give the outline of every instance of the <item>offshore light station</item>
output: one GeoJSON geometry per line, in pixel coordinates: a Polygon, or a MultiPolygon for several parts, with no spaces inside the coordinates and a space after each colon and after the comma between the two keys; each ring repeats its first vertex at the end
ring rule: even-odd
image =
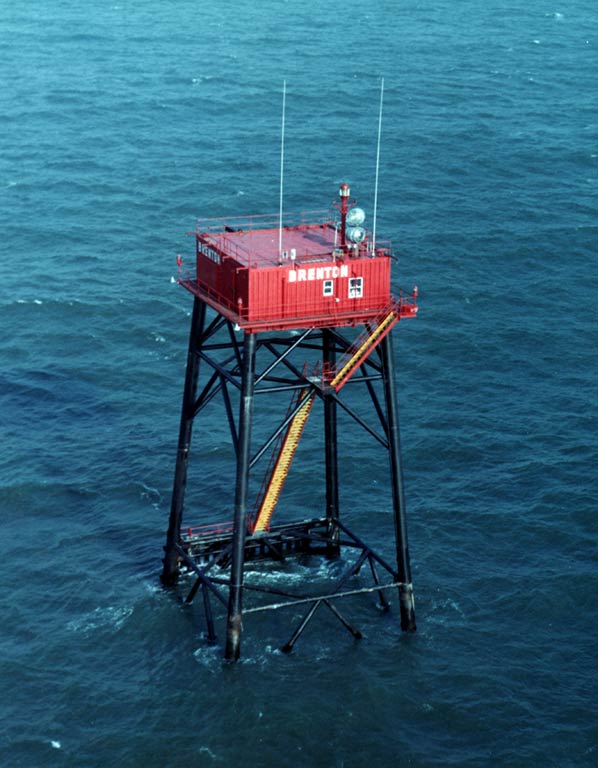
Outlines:
{"type": "MultiPolygon", "coordinates": [[[[189,604],[201,590],[208,642],[217,643],[217,615],[226,614],[225,658],[235,660],[240,656],[242,630],[254,612],[301,606],[305,613],[281,648],[289,652],[319,607],[326,607],[356,639],[362,636],[337,606],[341,598],[375,592],[382,609],[389,609],[388,592],[398,591],[401,629],[416,631],[410,563],[391,331],[399,321],[417,314],[417,287],[408,295],[391,293],[392,248],[364,226],[365,214],[350,197],[350,188],[343,182],[337,202],[328,210],[291,215],[200,221],[195,232],[195,269],[187,273],[179,261],[179,283],[194,296],[174,483],[161,582],[172,587],[182,571],[194,578],[185,600],[189,604]],[[340,507],[337,417],[340,409],[386,450],[394,519],[396,564],[389,562],[346,526],[340,507]],[[222,483],[231,485],[230,515],[227,521],[204,523],[210,500],[204,492],[201,525],[183,519],[193,427],[210,403],[220,404],[223,422],[228,424],[235,465],[222,483]],[[322,418],[313,425],[323,431],[322,475],[326,480],[319,496],[306,488],[305,497],[326,499],[317,510],[310,502],[300,520],[276,522],[275,512],[310,413],[320,401],[322,418]],[[256,569],[273,567],[264,561],[281,561],[300,554],[337,558],[343,549],[349,563],[335,583],[315,591],[305,582],[297,593],[254,578],[256,569]],[[374,425],[368,422],[365,407],[350,405],[343,396],[344,387],[363,389],[361,400],[378,418],[374,425]],[[244,579],[248,562],[252,570],[252,580],[244,579]],[[258,408],[267,399],[269,404],[262,414],[258,408]]],[[[344,471],[343,482],[351,483],[351,471],[344,471]]],[[[379,468],[379,459],[373,458],[372,469],[379,468]]],[[[201,463],[201,433],[197,453],[201,463]]]]}

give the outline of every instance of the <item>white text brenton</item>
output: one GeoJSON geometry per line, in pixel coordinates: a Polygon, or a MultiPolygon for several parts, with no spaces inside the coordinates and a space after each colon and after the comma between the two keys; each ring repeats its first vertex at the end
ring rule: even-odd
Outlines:
{"type": "Polygon", "coordinates": [[[337,266],[333,266],[305,268],[301,268],[288,271],[288,283],[319,280],[332,279],[340,277],[349,277],[349,272],[348,265],[343,265],[337,266]]]}

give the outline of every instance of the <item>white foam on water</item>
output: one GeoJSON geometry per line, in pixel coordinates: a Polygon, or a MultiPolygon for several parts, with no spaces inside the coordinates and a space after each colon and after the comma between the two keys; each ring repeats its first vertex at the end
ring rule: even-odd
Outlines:
{"type": "Polygon", "coordinates": [[[206,668],[219,669],[222,661],[222,656],[220,647],[217,645],[208,645],[204,643],[194,651],[193,655],[196,661],[206,668]]]}
{"type": "Polygon", "coordinates": [[[162,496],[159,490],[153,487],[148,485],[144,482],[140,482],[143,490],[140,493],[140,498],[149,501],[155,509],[159,509],[162,501],[162,496]]]}
{"type": "Polygon", "coordinates": [[[466,618],[466,614],[458,603],[450,597],[445,599],[435,600],[432,603],[432,607],[428,621],[429,624],[435,624],[444,626],[457,623],[466,618]]]}
{"type": "Polygon", "coordinates": [[[152,595],[159,594],[163,594],[163,588],[161,584],[157,581],[151,580],[153,581],[143,581],[143,588],[145,592],[152,595]]]}
{"type": "Polygon", "coordinates": [[[71,620],[67,625],[67,629],[74,632],[80,632],[87,635],[100,629],[107,629],[111,628],[117,631],[121,629],[127,619],[133,612],[133,607],[125,607],[109,606],[105,608],[98,607],[89,613],[76,620],[71,620]]]}

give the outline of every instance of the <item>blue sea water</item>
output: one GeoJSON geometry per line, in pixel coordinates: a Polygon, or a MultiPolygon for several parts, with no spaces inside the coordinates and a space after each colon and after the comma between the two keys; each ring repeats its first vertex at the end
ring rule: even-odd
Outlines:
{"type": "MultiPolygon", "coordinates": [[[[597,176],[598,120],[596,89],[598,16],[594,2],[415,0],[371,3],[237,2],[26,2],[18,0],[0,12],[0,203],[2,286],[0,297],[0,507],[1,511],[0,762],[2,766],[491,766],[598,766],[597,552],[598,378],[597,176]],[[246,623],[242,662],[230,668],[205,641],[201,611],[184,609],[158,582],[173,472],[191,299],[176,283],[176,253],[190,260],[195,217],[277,211],[282,80],[287,79],[285,206],[288,211],[326,207],[344,179],[365,209],[372,212],[380,77],[385,78],[378,226],[399,256],[394,285],[420,286],[420,316],[394,330],[418,633],[401,636],[395,615],[378,615],[367,601],[352,604],[352,617],[366,637],[359,644],[321,616],[288,657],[276,650],[295,625],[289,614],[246,623]]],[[[389,499],[381,490],[385,458],[361,436],[342,445],[343,511],[352,526],[392,558],[389,499]]],[[[210,477],[218,519],[231,481],[217,412],[205,432],[211,435],[210,477]]],[[[312,484],[306,480],[288,503],[309,508],[312,484]]],[[[298,562],[282,578],[311,578],[311,569],[298,562]]],[[[307,479],[320,460],[315,451],[302,464],[307,479]]]]}

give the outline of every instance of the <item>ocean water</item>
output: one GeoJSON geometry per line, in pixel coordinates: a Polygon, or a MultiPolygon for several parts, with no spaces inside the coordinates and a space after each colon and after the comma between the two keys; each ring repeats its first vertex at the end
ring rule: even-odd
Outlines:
{"type": "MultiPolygon", "coordinates": [[[[598,118],[596,87],[598,16],[594,2],[420,1],[339,4],[290,0],[215,2],[26,2],[18,0],[0,12],[0,204],[2,289],[0,295],[0,569],[0,764],[4,766],[323,766],[598,766],[597,552],[598,378],[597,176],[598,118]],[[158,581],[174,465],[191,299],[175,282],[177,252],[190,261],[195,217],[277,211],[282,80],[287,79],[285,209],[326,208],[343,179],[372,215],[380,77],[385,77],[378,229],[395,244],[395,287],[419,285],[420,315],[394,330],[418,633],[400,635],[396,613],[378,615],[368,599],[352,602],[350,615],[365,635],[358,643],[322,614],[288,657],[277,650],[297,620],[286,613],[247,622],[240,664],[223,665],[221,648],[206,645],[200,606],[185,609],[158,581]]],[[[390,509],[383,487],[384,457],[360,435],[341,446],[345,519],[391,558],[390,509]]],[[[209,474],[218,520],[231,482],[220,416],[213,412],[209,474]]],[[[290,582],[323,577],[333,565],[296,563],[271,578],[290,582]]],[[[314,503],[308,481],[289,494],[288,503],[303,508],[314,503]]],[[[320,459],[308,451],[302,466],[308,477],[320,459]]]]}

